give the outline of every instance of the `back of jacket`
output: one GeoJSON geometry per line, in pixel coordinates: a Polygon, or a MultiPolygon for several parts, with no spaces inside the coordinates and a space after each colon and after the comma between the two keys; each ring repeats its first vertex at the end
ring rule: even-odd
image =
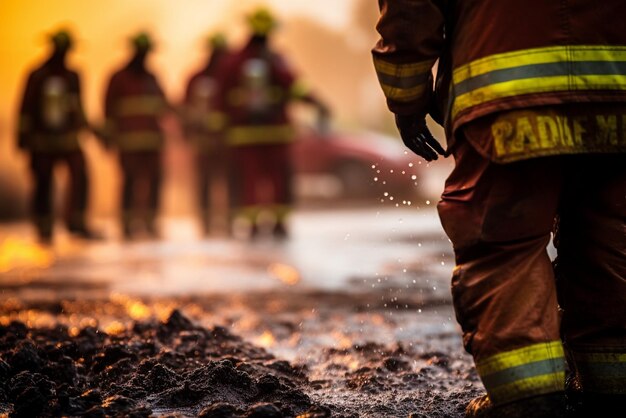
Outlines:
{"type": "Polygon", "coordinates": [[[579,103],[626,103],[626,33],[622,22],[626,12],[626,1],[620,0],[483,0],[379,0],[382,15],[376,28],[382,37],[373,50],[375,67],[390,108],[395,113],[413,114],[440,113],[450,136],[461,126],[483,116],[507,110],[524,109],[540,106],[579,103]],[[436,97],[433,97],[431,71],[436,60],[440,59],[436,97]],[[438,110],[433,110],[433,103],[439,103],[438,110]]]}
{"type": "Polygon", "coordinates": [[[80,149],[78,138],[78,131],[87,127],[81,100],[79,77],[77,73],[61,66],[46,63],[29,75],[20,111],[19,141],[22,148],[37,152],[76,151],[80,149]]]}
{"type": "Polygon", "coordinates": [[[163,135],[159,121],[168,108],[167,102],[163,91],[156,78],[152,73],[145,71],[139,71],[126,67],[117,72],[112,76],[107,89],[105,104],[105,110],[107,121],[107,133],[112,138],[114,145],[122,151],[155,151],[161,149],[163,142],[163,135]]]}

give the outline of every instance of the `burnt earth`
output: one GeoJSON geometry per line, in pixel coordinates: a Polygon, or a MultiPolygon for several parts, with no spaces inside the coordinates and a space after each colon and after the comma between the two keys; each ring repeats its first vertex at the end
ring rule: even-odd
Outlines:
{"type": "Polygon", "coordinates": [[[459,333],[452,326],[452,307],[438,302],[426,305],[418,300],[398,306],[386,302],[396,297],[386,291],[363,294],[304,292],[203,295],[197,297],[136,299],[124,297],[64,300],[59,304],[6,298],[0,302],[0,417],[64,416],[69,417],[185,417],[242,418],[247,417],[344,418],[462,418],[468,401],[484,392],[469,355],[463,351],[459,333]]]}
{"type": "Polygon", "coordinates": [[[209,329],[196,326],[176,309],[164,323],[152,322],[137,323],[127,331],[116,335],[109,335],[95,328],[83,328],[75,336],[64,326],[46,329],[28,328],[17,320],[0,327],[0,404],[5,404],[10,417],[57,416],[122,416],[147,417],[159,410],[184,410],[191,415],[206,417],[315,417],[330,416],[330,410],[314,403],[302,389],[308,385],[305,375],[285,361],[277,361],[263,349],[245,342],[222,327],[209,329]]]}

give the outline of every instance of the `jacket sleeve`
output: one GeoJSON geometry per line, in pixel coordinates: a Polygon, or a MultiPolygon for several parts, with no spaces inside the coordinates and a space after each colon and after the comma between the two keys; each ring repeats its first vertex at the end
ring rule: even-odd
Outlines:
{"type": "Polygon", "coordinates": [[[18,136],[18,147],[22,149],[28,149],[30,145],[30,140],[33,132],[34,118],[34,110],[36,106],[36,95],[35,78],[33,74],[31,73],[28,78],[22,99],[19,116],[17,138],[18,136]]]}
{"type": "Polygon", "coordinates": [[[380,39],[372,50],[374,64],[379,81],[386,98],[389,109],[396,114],[416,114],[425,116],[428,112],[433,87],[432,68],[444,49],[444,0],[379,0],[380,16],[376,29],[380,35],[380,39]]]}

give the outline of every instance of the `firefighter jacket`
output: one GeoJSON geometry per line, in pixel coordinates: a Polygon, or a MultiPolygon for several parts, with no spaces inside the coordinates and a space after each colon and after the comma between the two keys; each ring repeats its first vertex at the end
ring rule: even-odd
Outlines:
{"type": "Polygon", "coordinates": [[[169,108],[164,94],[155,76],[146,70],[135,68],[129,66],[119,71],[113,75],[107,88],[105,106],[106,124],[105,128],[106,136],[113,146],[123,152],[152,151],[160,150],[163,145],[164,136],[159,123],[161,117],[169,108]]]}
{"type": "Polygon", "coordinates": [[[494,155],[504,161],[544,155],[590,152],[626,151],[626,32],[621,21],[626,12],[626,2],[621,0],[549,2],[538,0],[379,0],[382,15],[376,28],[382,37],[373,49],[374,64],[390,110],[399,114],[431,115],[445,126],[450,146],[460,127],[479,119],[488,120],[487,129],[494,155]],[[600,102],[614,105],[608,110],[593,110],[600,102]],[[573,114],[559,110],[564,106],[579,106],[573,114]],[[437,75],[433,90],[432,68],[438,60],[437,75]]]}
{"type": "Polygon", "coordinates": [[[80,150],[78,135],[79,131],[87,126],[80,96],[80,83],[78,74],[68,69],[62,64],[48,61],[29,75],[27,81],[20,111],[18,134],[18,145],[22,148],[34,152],[63,152],[80,150]]]}
{"type": "Polygon", "coordinates": [[[308,95],[296,80],[295,76],[280,55],[268,49],[267,45],[253,39],[240,51],[229,56],[220,67],[219,78],[219,89],[216,106],[225,115],[228,126],[228,146],[290,143],[295,135],[287,114],[287,107],[291,100],[304,98],[308,95]]]}
{"type": "Polygon", "coordinates": [[[184,131],[187,138],[191,140],[200,151],[210,151],[218,148],[216,142],[221,139],[221,132],[224,126],[224,119],[223,114],[215,109],[217,86],[216,79],[220,61],[226,57],[227,51],[217,50],[212,54],[207,66],[195,74],[191,76],[186,87],[183,112],[184,131]]]}

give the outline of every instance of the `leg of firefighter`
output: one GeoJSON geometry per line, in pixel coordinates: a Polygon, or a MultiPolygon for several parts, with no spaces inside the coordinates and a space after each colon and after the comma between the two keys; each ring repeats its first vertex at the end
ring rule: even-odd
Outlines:
{"type": "Polygon", "coordinates": [[[273,185],[274,201],[274,205],[273,210],[275,218],[275,222],[273,230],[273,236],[280,239],[288,237],[286,221],[291,209],[292,203],[292,174],[289,145],[280,144],[272,147],[271,151],[271,155],[268,159],[270,163],[269,169],[271,181],[273,185]]]}
{"type": "Polygon", "coordinates": [[[73,152],[67,154],[64,158],[68,166],[69,176],[69,187],[66,211],[66,224],[68,229],[71,233],[79,235],[85,238],[89,238],[93,237],[86,224],[86,219],[88,180],[84,155],[80,152],[73,152]]]}
{"type": "Polygon", "coordinates": [[[134,209],[135,185],[134,160],[131,154],[120,154],[120,160],[122,169],[123,179],[121,202],[122,203],[121,220],[123,237],[130,240],[133,236],[133,222],[134,224],[136,214],[134,209]]]}
{"type": "Polygon", "coordinates": [[[212,216],[211,211],[212,207],[211,202],[211,184],[212,162],[206,152],[199,152],[197,158],[197,177],[199,208],[203,231],[205,235],[209,235],[211,231],[211,226],[212,216]]]}
{"type": "Polygon", "coordinates": [[[452,294],[457,319],[462,329],[465,349],[472,355],[488,396],[475,399],[467,406],[466,417],[559,417],[565,408],[564,385],[565,361],[560,337],[556,292],[552,267],[547,251],[558,203],[561,180],[558,159],[544,158],[502,165],[494,164],[480,155],[465,141],[458,141],[454,154],[456,166],[448,179],[438,208],[442,224],[454,247],[456,262],[452,280],[452,294]]]}
{"type": "Polygon", "coordinates": [[[623,409],[626,404],[626,184],[626,157],[615,155],[611,156],[586,156],[585,160],[574,158],[568,172],[571,179],[567,183],[566,194],[559,216],[558,232],[556,242],[558,256],[555,262],[560,304],[563,310],[562,331],[572,374],[568,380],[568,392],[575,407],[585,416],[623,416],[623,409]]]}
{"type": "Polygon", "coordinates": [[[160,200],[162,181],[161,156],[160,152],[150,152],[145,158],[147,168],[148,186],[148,205],[146,217],[146,225],[147,231],[151,237],[157,238],[159,236],[159,232],[156,223],[160,205],[160,200]]]}
{"type": "Polygon", "coordinates": [[[37,153],[33,153],[31,157],[31,170],[33,174],[34,186],[33,196],[31,205],[34,222],[40,241],[47,244],[51,242],[53,235],[54,218],[52,201],[53,191],[53,170],[55,158],[49,154],[37,153]]]}
{"type": "Polygon", "coordinates": [[[259,232],[259,225],[257,224],[259,212],[259,206],[262,196],[259,195],[259,186],[263,180],[262,164],[263,158],[262,153],[263,149],[259,146],[240,146],[232,149],[232,169],[234,173],[233,196],[232,214],[231,216],[233,220],[240,218],[245,219],[250,225],[250,230],[249,237],[253,239],[256,238],[259,232]]]}

